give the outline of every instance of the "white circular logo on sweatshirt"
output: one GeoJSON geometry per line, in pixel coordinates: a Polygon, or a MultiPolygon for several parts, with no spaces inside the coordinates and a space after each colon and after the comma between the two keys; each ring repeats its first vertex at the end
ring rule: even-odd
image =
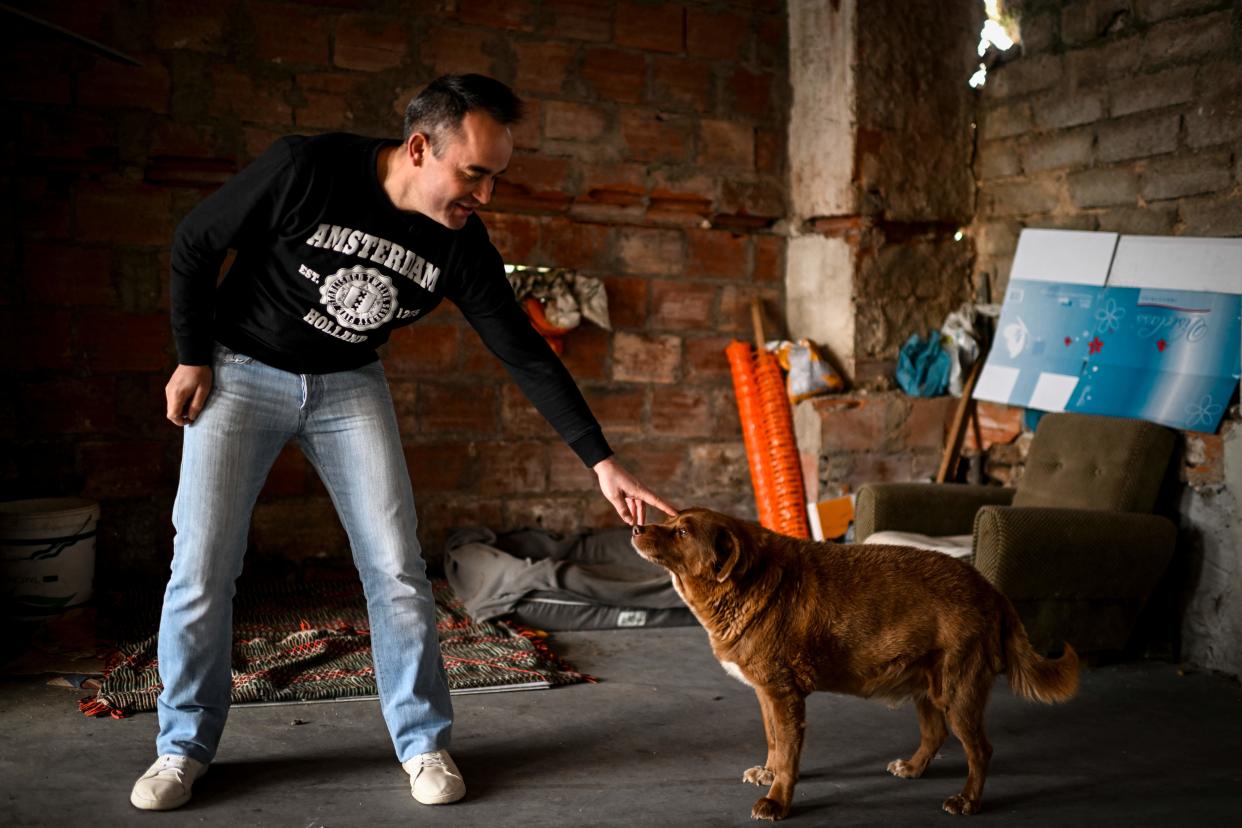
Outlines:
{"type": "Polygon", "coordinates": [[[360,331],[377,328],[389,321],[396,314],[396,293],[390,278],[376,269],[358,265],[351,268],[342,268],[327,278],[320,288],[321,302],[341,326],[360,331]]]}

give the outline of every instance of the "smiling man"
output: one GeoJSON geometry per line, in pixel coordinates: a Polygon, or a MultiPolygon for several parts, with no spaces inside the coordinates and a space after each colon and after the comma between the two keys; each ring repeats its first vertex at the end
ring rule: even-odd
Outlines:
{"type": "Polygon", "coordinates": [[[448,752],[453,713],[438,646],[434,603],[416,532],[416,512],[391,397],[376,351],[395,329],[419,320],[446,298],[457,306],[526,395],[597,477],[602,492],[626,522],[643,523],[645,504],[675,512],[619,465],[574,381],[520,309],[476,209],[490,202],[497,178],[508,165],[514,143],[508,127],[520,118],[521,103],[507,86],[477,74],[437,78],[408,105],[402,142],[340,134],[284,138],[193,210],[178,228],[172,251],[172,319],[179,363],[166,388],[167,418],[185,429],[180,482],[174,510],[174,555],[161,618],[158,659],[164,690],[159,699],[158,759],[134,785],[130,801],[139,809],[164,810],[181,806],[215,755],[229,707],[233,590],[241,570],[252,507],[276,456],[294,438],[327,486],[347,533],[366,594],[381,710],[416,800],[427,805],[454,802],[466,793],[462,776],[448,752]],[[217,275],[230,247],[238,254],[218,289],[217,275]]]}

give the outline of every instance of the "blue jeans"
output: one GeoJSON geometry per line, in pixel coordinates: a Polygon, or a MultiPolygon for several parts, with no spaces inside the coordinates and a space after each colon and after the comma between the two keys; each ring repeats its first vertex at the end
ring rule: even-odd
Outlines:
{"type": "Polygon", "coordinates": [[[158,753],[184,755],[206,763],[214,758],[228,712],[231,682],[232,601],[244,554],[252,510],[268,472],[284,445],[294,437],[324,482],[346,530],[366,595],[381,708],[400,762],[449,745],[452,710],[435,624],[435,605],[416,533],[417,521],[413,497],[388,385],[378,362],[356,370],[320,375],[290,374],[218,346],[214,356],[214,387],[197,421],[185,427],[180,482],[173,513],[175,537],[171,577],[164,598],[158,646],[159,670],[165,687],[159,699],[158,753]]]}

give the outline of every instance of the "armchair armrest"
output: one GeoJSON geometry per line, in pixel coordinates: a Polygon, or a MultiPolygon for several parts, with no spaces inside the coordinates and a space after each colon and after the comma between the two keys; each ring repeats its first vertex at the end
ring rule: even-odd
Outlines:
{"type": "Polygon", "coordinates": [[[969,533],[979,508],[992,504],[1009,505],[1016,490],[1008,488],[954,484],[896,483],[866,484],[859,489],[855,505],[855,542],[860,543],[877,531],[896,530],[935,536],[964,535],[969,533]]]}
{"type": "Polygon", "coordinates": [[[986,507],[979,510],[974,523],[974,563],[984,576],[1013,601],[1055,598],[1085,600],[1123,598],[1144,601],[1169,563],[1175,548],[1177,529],[1169,519],[1151,514],[1041,507],[986,507]]]}

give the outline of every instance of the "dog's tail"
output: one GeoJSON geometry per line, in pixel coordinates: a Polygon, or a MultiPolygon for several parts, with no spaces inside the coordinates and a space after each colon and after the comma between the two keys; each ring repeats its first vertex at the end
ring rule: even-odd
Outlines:
{"type": "Polygon", "coordinates": [[[1066,701],[1076,694],[1079,682],[1079,659],[1075,651],[1067,642],[1064,646],[1064,652],[1058,659],[1047,659],[1038,654],[1031,645],[1024,627],[1015,609],[1008,600],[1003,599],[1004,620],[1002,633],[1007,665],[1008,681],[1014,692],[1025,698],[1049,704],[1066,701]]]}

